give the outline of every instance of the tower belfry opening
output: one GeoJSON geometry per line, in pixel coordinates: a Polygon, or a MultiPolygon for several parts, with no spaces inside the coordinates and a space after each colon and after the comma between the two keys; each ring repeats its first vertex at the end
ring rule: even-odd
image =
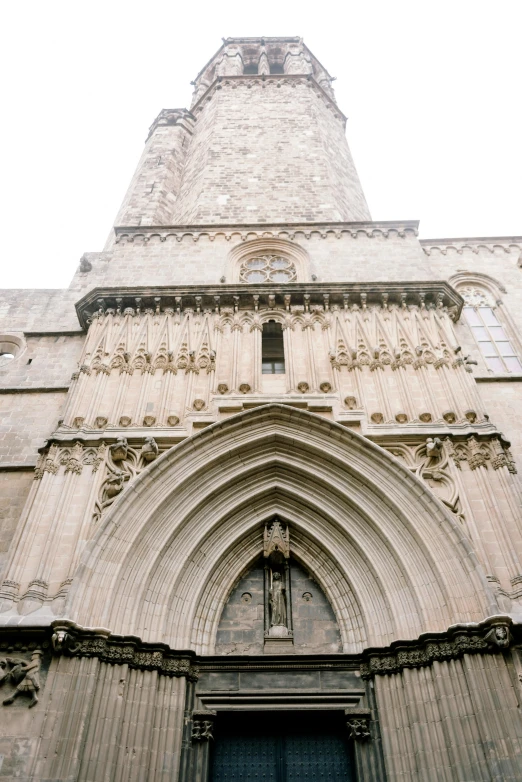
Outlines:
{"type": "Polygon", "coordinates": [[[334,79],[300,37],[291,37],[228,38],[195,77],[191,108],[163,109],[150,127],[145,148],[103,251],[84,253],[69,290],[0,293],[0,503],[7,513],[0,523],[0,727],[4,768],[28,782],[146,781],[291,780],[512,780],[521,778],[520,673],[522,669],[522,538],[517,465],[522,439],[519,410],[522,357],[521,236],[419,240],[417,220],[372,221],[345,134],[346,121],[333,90],[334,79]]]}

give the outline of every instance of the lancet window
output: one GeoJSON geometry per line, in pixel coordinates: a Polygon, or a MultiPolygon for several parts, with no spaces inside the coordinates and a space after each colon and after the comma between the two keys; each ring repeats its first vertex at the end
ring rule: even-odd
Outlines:
{"type": "Polygon", "coordinates": [[[459,290],[465,301],[463,313],[483,356],[487,366],[493,373],[522,373],[522,364],[499,316],[498,310],[493,307],[493,303],[485,290],[474,286],[467,286],[459,290]]]}
{"type": "Polygon", "coordinates": [[[263,324],[262,339],[262,374],[285,374],[284,342],[282,328],[281,324],[272,320],[263,324]]]}

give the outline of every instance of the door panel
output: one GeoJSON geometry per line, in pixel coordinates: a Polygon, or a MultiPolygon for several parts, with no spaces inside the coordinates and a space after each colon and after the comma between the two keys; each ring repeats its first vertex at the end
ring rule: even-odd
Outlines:
{"type": "Polygon", "coordinates": [[[303,713],[289,712],[220,714],[217,719],[211,778],[212,782],[255,782],[262,780],[277,782],[355,782],[354,764],[342,713],[313,711],[303,713]]]}

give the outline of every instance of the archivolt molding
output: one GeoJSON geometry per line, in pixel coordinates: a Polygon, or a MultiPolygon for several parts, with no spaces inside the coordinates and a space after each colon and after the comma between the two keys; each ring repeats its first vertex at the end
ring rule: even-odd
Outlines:
{"type": "Polygon", "coordinates": [[[488,292],[492,298],[492,307],[500,298],[500,294],[507,292],[504,285],[489,275],[475,272],[461,272],[454,275],[449,279],[449,283],[461,293],[464,287],[469,286],[476,286],[488,292]]]}
{"type": "Polygon", "coordinates": [[[112,507],[86,551],[68,600],[66,615],[83,624],[109,627],[114,632],[128,632],[208,654],[221,609],[234,583],[255,555],[257,534],[261,551],[262,521],[275,512],[290,523],[300,559],[317,575],[340,621],[345,651],[359,651],[364,645],[388,643],[396,637],[409,638],[429,630],[441,631],[454,621],[477,621],[497,607],[470,545],[450,514],[410,471],[376,445],[321,417],[276,404],[243,413],[211,426],[167,452],[142,472],[112,507]]]}

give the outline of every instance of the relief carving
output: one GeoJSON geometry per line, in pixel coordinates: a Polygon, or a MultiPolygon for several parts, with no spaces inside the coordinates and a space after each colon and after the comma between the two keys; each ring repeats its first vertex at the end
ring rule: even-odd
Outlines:
{"type": "Polygon", "coordinates": [[[351,738],[359,742],[363,742],[368,740],[371,738],[370,727],[370,718],[366,716],[360,716],[358,717],[354,716],[348,718],[346,723],[349,730],[350,739],[351,738]]]}
{"type": "Polygon", "coordinates": [[[192,717],[192,728],[191,737],[192,741],[206,741],[214,739],[213,738],[214,721],[216,716],[216,711],[204,710],[206,711],[194,711],[192,717]]]}
{"type": "Polygon", "coordinates": [[[38,702],[37,694],[40,689],[40,679],[39,675],[41,662],[41,658],[43,653],[40,649],[36,649],[32,652],[30,661],[16,657],[6,657],[0,660],[0,685],[11,684],[15,686],[15,688],[11,695],[3,700],[3,706],[11,705],[20,695],[28,695],[31,699],[27,707],[33,708],[38,702]]]}
{"type": "MultiPolygon", "coordinates": [[[[126,486],[143,470],[145,466],[159,456],[159,447],[152,436],[145,437],[141,449],[129,446],[126,437],[120,436],[108,449],[105,478],[100,488],[96,502],[93,517],[93,522],[97,523],[104,512],[124,490],[126,486]]],[[[106,451],[104,443],[101,448],[106,451]]]]}

